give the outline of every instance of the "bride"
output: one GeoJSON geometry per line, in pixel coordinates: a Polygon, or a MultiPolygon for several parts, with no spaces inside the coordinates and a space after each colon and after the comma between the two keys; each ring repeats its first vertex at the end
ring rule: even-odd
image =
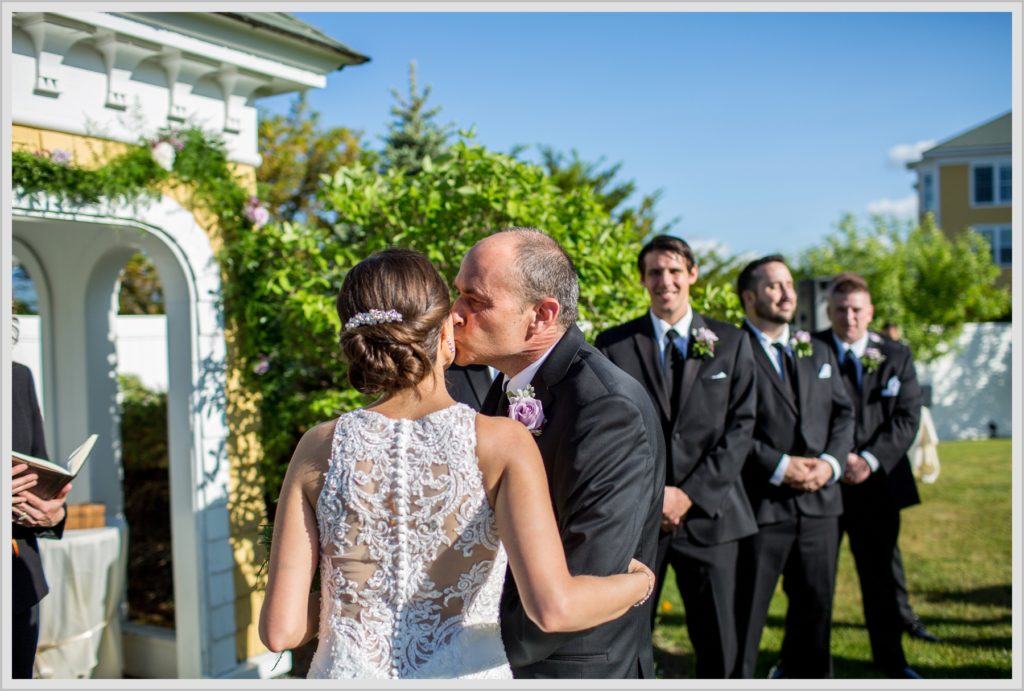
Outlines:
{"type": "Polygon", "coordinates": [[[319,642],[308,673],[310,678],[511,678],[497,618],[507,565],[511,567],[528,616],[545,632],[582,630],[610,621],[647,600],[653,590],[653,573],[636,559],[622,566],[624,573],[603,577],[570,574],[558,534],[541,457],[525,425],[509,419],[483,416],[452,399],[444,385],[444,370],[455,359],[448,287],[424,255],[395,247],[376,253],[358,264],[346,275],[336,304],[343,325],[340,338],[352,385],[363,393],[381,396],[375,403],[308,430],[297,446],[285,476],[276,514],[266,595],[260,618],[260,638],[275,653],[296,647],[319,635],[319,642]],[[309,592],[317,567],[322,581],[318,592],[309,592]]]}

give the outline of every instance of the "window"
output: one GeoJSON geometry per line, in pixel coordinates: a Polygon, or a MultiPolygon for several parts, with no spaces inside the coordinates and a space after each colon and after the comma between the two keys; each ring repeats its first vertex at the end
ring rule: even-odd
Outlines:
{"type": "Polygon", "coordinates": [[[990,246],[994,263],[1001,267],[1010,267],[1012,264],[1012,230],[1010,226],[979,226],[975,228],[978,233],[983,236],[990,246]]]}
{"type": "Polygon", "coordinates": [[[934,175],[931,173],[924,173],[922,176],[922,207],[924,212],[935,211],[934,181],[934,175]]]}
{"type": "Polygon", "coordinates": [[[974,205],[1002,205],[1011,203],[1012,199],[1011,190],[1011,167],[1008,163],[974,165],[972,169],[972,201],[974,205]]]}

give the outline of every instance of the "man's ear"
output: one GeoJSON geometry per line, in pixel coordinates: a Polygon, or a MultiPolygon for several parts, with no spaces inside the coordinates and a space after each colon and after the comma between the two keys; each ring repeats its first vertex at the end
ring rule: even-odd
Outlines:
{"type": "Polygon", "coordinates": [[[544,297],[534,307],[534,317],[530,327],[531,335],[535,333],[542,333],[555,326],[561,310],[559,301],[552,297],[544,297]]]}

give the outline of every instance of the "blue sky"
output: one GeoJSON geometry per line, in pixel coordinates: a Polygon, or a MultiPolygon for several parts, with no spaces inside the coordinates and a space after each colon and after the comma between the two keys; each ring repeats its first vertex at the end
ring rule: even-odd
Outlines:
{"type": "MultiPolygon", "coordinates": [[[[634,179],[642,192],[664,191],[658,210],[662,219],[681,217],[673,232],[689,240],[723,242],[731,252],[794,254],[821,241],[845,211],[866,219],[870,210],[887,210],[913,216],[913,175],[892,156],[921,142],[941,141],[1012,109],[1011,14],[963,12],[865,13],[809,12],[544,13],[540,12],[296,13],[302,19],[372,59],[369,63],[329,75],[326,88],[309,94],[325,125],[342,125],[363,131],[366,144],[377,148],[388,121],[392,87],[406,93],[409,60],[417,60],[419,83],[432,85],[431,104],[443,107],[439,120],[477,129],[477,140],[495,151],[547,143],[564,152],[576,148],[584,159],[624,163],[619,176],[634,179]]],[[[286,112],[293,97],[274,97],[259,103],[272,112],[286,112]]]]}

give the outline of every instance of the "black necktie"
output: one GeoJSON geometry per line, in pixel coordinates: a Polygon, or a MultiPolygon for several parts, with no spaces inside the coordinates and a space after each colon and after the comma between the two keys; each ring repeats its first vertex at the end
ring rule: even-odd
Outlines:
{"type": "Polygon", "coordinates": [[[857,363],[855,361],[856,356],[851,349],[847,349],[845,355],[841,368],[844,381],[852,401],[858,402],[860,397],[860,387],[858,383],[857,363]]]}
{"type": "Polygon", "coordinates": [[[678,344],[682,340],[676,329],[669,329],[666,333],[666,338],[667,342],[664,348],[663,357],[663,372],[666,385],[666,389],[670,394],[673,393],[673,387],[676,379],[676,375],[681,368],[683,359],[683,355],[678,344]]]}
{"type": "Polygon", "coordinates": [[[796,395],[795,371],[791,350],[781,343],[776,342],[771,344],[776,350],[780,367],[780,371],[779,375],[788,385],[791,391],[796,395]]]}

